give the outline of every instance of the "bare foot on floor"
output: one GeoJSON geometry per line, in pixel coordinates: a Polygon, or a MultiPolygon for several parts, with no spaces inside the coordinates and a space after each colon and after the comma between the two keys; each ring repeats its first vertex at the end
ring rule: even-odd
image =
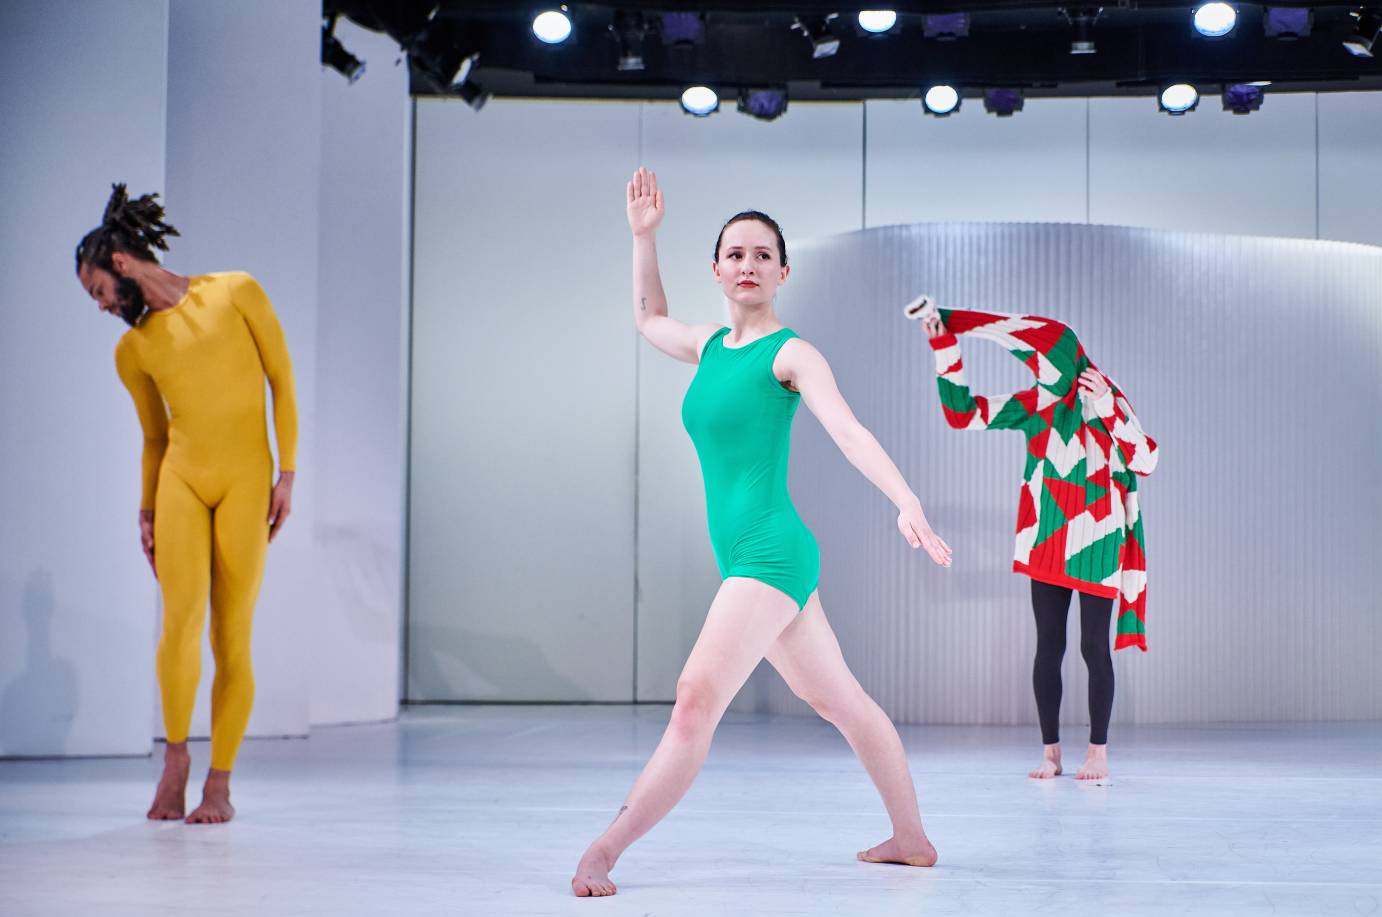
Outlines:
{"type": "Polygon", "coordinates": [[[937,861],[938,855],[933,845],[923,836],[920,840],[903,844],[894,837],[866,851],[859,852],[856,856],[859,861],[872,863],[884,863],[924,867],[933,866],[937,861]]]}
{"type": "Polygon", "coordinates": [[[579,863],[575,875],[571,881],[573,892],[577,897],[596,897],[615,895],[618,889],[609,878],[609,872],[613,867],[613,860],[602,851],[592,847],[586,851],[579,863]]]}
{"type": "Polygon", "coordinates": [[[218,824],[231,821],[236,811],[230,802],[229,785],[229,772],[213,770],[209,772],[203,791],[202,803],[185,819],[188,824],[218,824]]]}
{"type": "Polygon", "coordinates": [[[1036,779],[1050,779],[1062,774],[1060,747],[1058,744],[1044,746],[1043,761],[1039,767],[1029,772],[1029,777],[1036,779]]]}
{"type": "Polygon", "coordinates": [[[155,792],[155,797],[147,814],[149,820],[181,820],[185,814],[185,794],[190,768],[190,760],[184,744],[180,750],[171,747],[166,751],[164,770],[155,792]]]}
{"type": "Polygon", "coordinates": [[[1109,776],[1109,768],[1107,754],[1107,745],[1100,745],[1090,744],[1085,762],[1077,771],[1076,779],[1082,781],[1106,781],[1109,776]]]}

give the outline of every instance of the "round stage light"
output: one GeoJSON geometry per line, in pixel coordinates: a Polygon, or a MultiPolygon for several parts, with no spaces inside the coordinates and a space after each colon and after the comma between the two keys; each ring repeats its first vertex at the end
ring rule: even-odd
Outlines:
{"type": "Polygon", "coordinates": [[[1195,108],[1199,100],[1199,93],[1192,85],[1182,83],[1169,86],[1162,91],[1159,99],[1161,108],[1168,113],[1176,115],[1185,113],[1195,108]]]}
{"type": "Polygon", "coordinates": [[[1195,29],[1200,33],[1208,37],[1221,37],[1232,31],[1236,24],[1237,10],[1226,2],[1210,2],[1196,8],[1193,14],[1193,21],[1195,29]]]}
{"type": "Polygon", "coordinates": [[[682,94],[680,102],[684,111],[697,117],[705,117],[716,111],[719,106],[719,96],[712,88],[701,85],[688,87],[682,94]]]}
{"type": "Polygon", "coordinates": [[[537,15],[534,19],[532,25],[533,33],[538,39],[547,44],[559,44],[567,40],[572,31],[571,21],[566,13],[558,10],[548,10],[537,15]]]}
{"type": "Polygon", "coordinates": [[[958,108],[960,100],[957,90],[949,85],[939,85],[929,88],[926,92],[923,100],[926,111],[932,114],[942,116],[950,114],[958,108]]]}
{"type": "Polygon", "coordinates": [[[858,13],[858,24],[863,30],[873,33],[884,33],[893,28],[897,21],[897,13],[892,10],[865,10],[858,13]]]}

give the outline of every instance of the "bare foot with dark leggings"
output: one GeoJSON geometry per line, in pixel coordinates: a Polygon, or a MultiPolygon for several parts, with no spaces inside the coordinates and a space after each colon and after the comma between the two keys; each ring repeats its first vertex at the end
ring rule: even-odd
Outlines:
{"type": "Polygon", "coordinates": [[[1043,746],[1043,760],[1041,765],[1029,773],[1029,777],[1036,779],[1050,779],[1062,774],[1060,745],[1056,743],[1043,746]]]}
{"type": "Polygon", "coordinates": [[[1107,745],[1097,745],[1091,743],[1088,748],[1087,756],[1085,762],[1077,771],[1076,779],[1083,781],[1099,781],[1106,780],[1109,775],[1109,769],[1107,753],[1107,745]]]}

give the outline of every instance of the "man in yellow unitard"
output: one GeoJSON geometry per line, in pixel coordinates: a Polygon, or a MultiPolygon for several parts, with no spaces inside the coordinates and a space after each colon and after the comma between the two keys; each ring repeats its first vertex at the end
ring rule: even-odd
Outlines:
{"type": "Polygon", "coordinates": [[[294,475],[297,423],[291,365],[282,329],[263,290],[249,273],[232,272],[186,277],[165,270],[153,250],[167,250],[166,236],[176,235],[154,194],[129,201],[123,185],[116,185],[101,225],[84,237],[76,252],[78,278],[102,311],[120,316],[131,326],[115,349],[117,372],[132,396],[143,431],[142,484],[139,523],[142,546],[162,589],[163,625],[157,659],[167,743],[164,769],[148,818],[215,824],[232,819],[229,778],[255,696],[250,654],[253,611],[261,581],[267,547],[289,514],[294,475]],[[200,642],[209,596],[215,673],[212,692],[211,760],[200,806],[185,817],[185,792],[191,763],[186,743],[200,674],[200,642]],[[281,473],[275,485],[266,428],[264,378],[271,388],[281,473]]]}

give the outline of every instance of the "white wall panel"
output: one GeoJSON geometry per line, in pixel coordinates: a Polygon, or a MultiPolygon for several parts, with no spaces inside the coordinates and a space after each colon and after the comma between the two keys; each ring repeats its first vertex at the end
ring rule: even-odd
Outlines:
{"type": "Polygon", "coordinates": [[[1360,242],[1382,245],[1382,222],[1375,217],[1378,194],[1375,181],[1367,177],[1377,175],[1382,157],[1382,92],[1325,93],[1318,96],[1318,118],[1319,167],[1318,175],[1319,238],[1360,242]]]}
{"type": "Polygon", "coordinates": [[[1091,100],[1089,135],[1090,222],[1191,231],[1315,238],[1315,96],[1311,94],[1269,95],[1260,110],[1244,117],[1223,111],[1218,97],[1203,98],[1195,111],[1175,117],[1158,112],[1154,98],[1108,98],[1091,100]]]}
{"type": "Polygon", "coordinates": [[[960,221],[1017,221],[1084,222],[1087,212],[1086,126],[1089,102],[1083,99],[1033,99],[1011,117],[999,118],[984,112],[981,100],[966,100],[958,112],[943,118],[925,115],[919,100],[868,102],[865,182],[867,226],[877,226],[902,223],[960,221]]]}
{"type": "Polygon", "coordinates": [[[315,651],[311,654],[310,711],[312,724],[384,719],[396,715],[400,693],[400,644],[403,588],[404,485],[406,473],[405,329],[411,168],[411,109],[405,68],[394,66],[398,48],[391,38],[340,20],[335,32],[347,48],[368,62],[365,75],[353,85],[331,69],[320,72],[323,98],[320,194],[317,425],[318,544],[326,591],[314,606],[315,651]]]}
{"type": "Polygon", "coordinates": [[[0,5],[0,190],[5,203],[0,221],[0,300],[8,307],[0,342],[0,566],[0,755],[147,754],[154,694],[155,584],[138,546],[139,455],[142,441],[132,405],[114,370],[113,350],[126,325],[100,313],[74,278],[73,250],[83,235],[99,224],[112,182],[123,181],[139,192],[164,188],[164,169],[168,4],[157,0],[89,0],[63,4],[18,0],[0,5]]]}
{"type": "Polygon", "coordinates": [[[626,701],[632,699],[635,334],[629,319],[629,256],[624,221],[624,183],[637,162],[639,106],[494,101],[478,114],[459,102],[418,102],[415,201],[408,697],[412,699],[626,701]]]}

